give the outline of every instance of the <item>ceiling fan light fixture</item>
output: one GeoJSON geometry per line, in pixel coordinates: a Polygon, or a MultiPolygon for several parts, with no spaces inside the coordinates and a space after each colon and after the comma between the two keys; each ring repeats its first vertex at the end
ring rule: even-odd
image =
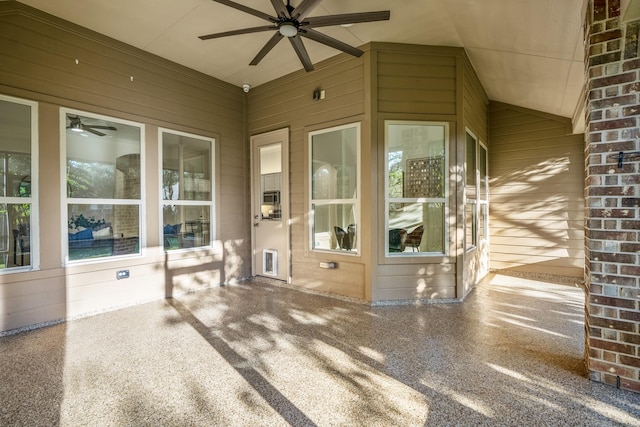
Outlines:
{"type": "Polygon", "coordinates": [[[293,22],[292,22],[284,21],[286,22],[281,23],[279,27],[278,28],[279,32],[282,36],[290,38],[293,37],[298,34],[298,29],[293,22]]]}
{"type": "Polygon", "coordinates": [[[79,132],[83,132],[82,124],[78,121],[71,124],[70,129],[71,131],[81,133],[79,132]]]}

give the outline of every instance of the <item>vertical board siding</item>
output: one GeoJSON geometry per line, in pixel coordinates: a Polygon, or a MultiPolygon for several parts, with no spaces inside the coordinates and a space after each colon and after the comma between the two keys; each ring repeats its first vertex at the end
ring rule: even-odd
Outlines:
{"type": "MultiPolygon", "coordinates": [[[[147,160],[144,167],[148,182],[158,182],[157,128],[161,127],[216,138],[220,209],[218,241],[212,249],[179,254],[177,258],[190,265],[173,267],[175,255],[165,256],[159,247],[148,248],[147,254],[139,257],[61,268],[60,251],[41,251],[41,271],[0,275],[0,331],[99,311],[164,297],[166,292],[177,293],[217,285],[225,281],[241,279],[249,275],[248,265],[231,261],[250,257],[246,225],[237,219],[247,217],[247,198],[246,171],[248,162],[244,137],[244,101],[241,89],[16,2],[0,1],[0,93],[40,102],[40,152],[49,154],[40,158],[40,170],[55,170],[60,168],[59,150],[54,153],[51,144],[59,144],[59,107],[71,108],[138,122],[146,125],[147,160]],[[131,280],[116,281],[115,272],[123,267],[131,271],[131,280]]],[[[60,244],[61,227],[60,212],[48,212],[41,206],[41,249],[60,244]]],[[[58,179],[41,179],[40,195],[61,194],[58,179]]],[[[146,216],[160,218],[159,205],[145,202],[146,216]]],[[[155,226],[146,230],[148,242],[162,241],[155,226]]],[[[158,198],[149,196],[149,202],[158,198]]]]}
{"type": "MultiPolygon", "coordinates": [[[[362,128],[370,125],[361,119],[365,111],[364,67],[363,60],[341,55],[314,66],[316,70],[312,73],[298,72],[255,88],[249,94],[249,107],[248,112],[249,134],[254,135],[281,128],[288,127],[290,132],[289,155],[290,160],[289,179],[290,184],[292,284],[304,288],[363,299],[365,295],[365,265],[361,258],[342,255],[313,253],[307,248],[308,218],[307,206],[308,192],[306,186],[307,162],[307,132],[310,127],[314,129],[334,126],[337,120],[349,122],[349,117],[354,117],[353,122],[362,121],[362,128]],[[320,260],[334,261],[339,257],[339,268],[334,270],[320,269],[319,264],[320,260]],[[326,99],[317,101],[312,100],[313,91],[318,88],[325,90],[326,99]]],[[[364,151],[370,142],[363,139],[360,146],[364,151]]]]}
{"type": "Polygon", "coordinates": [[[490,190],[490,202],[491,268],[534,273],[565,275],[579,277],[583,276],[584,258],[584,159],[583,135],[571,135],[570,120],[563,118],[504,104],[492,102],[490,106],[490,127],[491,143],[489,155],[490,190]]]}

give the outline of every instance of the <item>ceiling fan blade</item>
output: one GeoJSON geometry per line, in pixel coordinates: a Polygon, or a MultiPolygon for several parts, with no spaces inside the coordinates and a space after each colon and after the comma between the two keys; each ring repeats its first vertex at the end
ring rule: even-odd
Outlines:
{"type": "Polygon", "coordinates": [[[83,130],[85,130],[96,135],[101,136],[105,136],[106,134],[92,129],[85,126],[83,130]]]}
{"type": "Polygon", "coordinates": [[[322,27],[327,26],[351,24],[369,22],[388,20],[390,19],[390,11],[377,11],[373,12],[353,13],[347,14],[310,17],[305,19],[302,25],[308,25],[308,27],[322,27]]]}
{"type": "Polygon", "coordinates": [[[341,41],[336,39],[314,30],[310,29],[306,29],[305,31],[298,33],[302,36],[331,47],[340,50],[353,56],[360,57],[364,52],[341,41]]]}
{"type": "Polygon", "coordinates": [[[263,32],[273,30],[278,30],[277,26],[262,26],[258,27],[255,27],[236,30],[229,31],[220,33],[216,33],[200,36],[198,37],[202,40],[206,40],[224,37],[236,35],[247,34],[259,32],[263,32]]]}
{"type": "Polygon", "coordinates": [[[278,21],[273,17],[265,13],[260,11],[243,5],[230,0],[213,0],[213,1],[233,8],[255,16],[272,22],[278,21]]]}
{"type": "Polygon", "coordinates": [[[84,125],[84,128],[98,129],[102,129],[107,130],[117,131],[117,128],[112,126],[91,125],[90,125],[84,125]]]}
{"type": "Polygon", "coordinates": [[[282,1],[283,0],[271,0],[271,2],[275,10],[277,15],[280,17],[286,18],[290,18],[289,12],[282,1]]]}
{"type": "Polygon", "coordinates": [[[250,63],[249,65],[257,65],[277,44],[283,37],[279,32],[276,32],[259,52],[256,56],[250,63]]]}
{"type": "Polygon", "coordinates": [[[300,37],[290,37],[289,39],[295,51],[304,67],[307,72],[315,70],[307,52],[307,51],[300,37]]]}
{"type": "Polygon", "coordinates": [[[302,21],[322,0],[303,0],[293,11],[291,14],[291,17],[298,20],[298,21],[302,21]]]}

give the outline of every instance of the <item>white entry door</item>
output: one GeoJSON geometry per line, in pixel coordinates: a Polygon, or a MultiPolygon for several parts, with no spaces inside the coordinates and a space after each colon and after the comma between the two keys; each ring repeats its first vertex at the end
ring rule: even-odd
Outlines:
{"type": "Polygon", "coordinates": [[[252,272],[253,276],[264,276],[288,282],[290,277],[289,185],[288,160],[288,136],[289,132],[288,128],[251,137],[252,189],[252,247],[253,251],[252,272]]]}

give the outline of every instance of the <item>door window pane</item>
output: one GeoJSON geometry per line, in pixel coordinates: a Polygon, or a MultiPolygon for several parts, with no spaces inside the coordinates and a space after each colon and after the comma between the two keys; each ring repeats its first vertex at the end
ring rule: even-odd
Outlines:
{"type": "Polygon", "coordinates": [[[282,217],[281,206],[281,190],[282,186],[281,159],[281,144],[276,144],[259,148],[260,176],[260,195],[261,219],[265,220],[280,221],[282,217]]]}

